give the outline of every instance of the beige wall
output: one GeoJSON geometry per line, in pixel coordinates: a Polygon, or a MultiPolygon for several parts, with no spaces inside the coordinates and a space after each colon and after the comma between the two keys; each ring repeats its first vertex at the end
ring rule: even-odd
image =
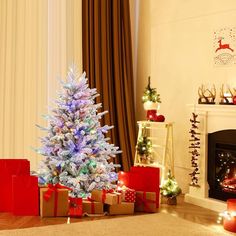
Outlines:
{"type": "Polygon", "coordinates": [[[225,26],[232,27],[236,27],[236,1],[232,0],[221,1],[219,0],[202,0],[198,1],[190,0],[140,0],[140,28],[139,36],[137,84],[137,106],[136,111],[138,115],[138,119],[143,119],[145,115],[141,106],[141,98],[144,87],[146,85],[145,80],[150,72],[153,87],[156,87],[161,96],[161,113],[166,116],[166,120],[174,122],[175,173],[177,179],[184,191],[188,190],[187,186],[189,182],[188,176],[190,164],[190,158],[188,154],[188,131],[190,127],[186,104],[198,102],[197,88],[201,83],[210,84],[216,84],[218,92],[221,83],[228,83],[235,86],[236,74],[236,66],[215,67],[213,64],[213,34],[214,30],[225,26]]]}

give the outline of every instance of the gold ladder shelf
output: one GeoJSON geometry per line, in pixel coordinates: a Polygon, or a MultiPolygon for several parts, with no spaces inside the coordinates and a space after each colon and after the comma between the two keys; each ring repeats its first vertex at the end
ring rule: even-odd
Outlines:
{"type": "Polygon", "coordinates": [[[136,149],[134,164],[134,166],[140,166],[159,167],[161,171],[161,184],[163,181],[167,176],[168,170],[171,170],[172,175],[174,175],[174,167],[173,144],[173,122],[158,122],[142,121],[138,121],[138,141],[143,134],[144,128],[147,132],[146,133],[147,137],[151,140],[152,144],[152,150],[151,157],[152,161],[149,163],[142,163],[136,149]]]}

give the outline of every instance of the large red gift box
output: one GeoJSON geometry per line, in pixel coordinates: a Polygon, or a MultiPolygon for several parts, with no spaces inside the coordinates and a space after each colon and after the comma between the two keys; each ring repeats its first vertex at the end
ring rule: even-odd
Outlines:
{"type": "Polygon", "coordinates": [[[28,160],[24,159],[0,159],[0,187],[1,185],[0,192],[0,212],[8,212],[12,211],[12,176],[15,175],[30,175],[30,163],[28,160]]]}
{"type": "Polygon", "coordinates": [[[123,187],[121,186],[125,186],[131,189],[140,190],[144,189],[145,187],[145,180],[139,173],[135,173],[127,172],[120,171],[118,174],[118,186],[123,187]]]}
{"type": "Polygon", "coordinates": [[[130,172],[119,172],[118,177],[119,182],[117,183],[121,186],[124,185],[129,188],[134,189],[137,191],[154,192],[156,193],[156,206],[158,209],[159,205],[159,201],[160,187],[159,189],[160,183],[160,172],[159,168],[149,167],[134,166],[133,168],[132,166],[130,172]]]}
{"type": "Polygon", "coordinates": [[[139,185],[136,190],[141,191],[154,192],[159,191],[160,181],[160,172],[159,168],[151,167],[133,166],[130,171],[132,173],[138,173],[146,179],[145,180],[149,179],[147,180],[149,181],[145,181],[145,185],[144,188],[146,189],[141,189],[143,188],[143,184],[139,185]]]}
{"type": "MultiPolygon", "coordinates": [[[[160,170],[159,168],[151,167],[133,166],[130,170],[131,173],[139,173],[145,181],[145,185],[142,184],[135,189],[135,190],[139,191],[152,192],[156,192],[156,206],[158,209],[159,205],[160,187],[160,170]]],[[[138,182],[137,184],[139,184],[138,182]]]]}
{"type": "Polygon", "coordinates": [[[12,176],[12,211],[14,215],[34,216],[38,216],[39,214],[39,203],[38,182],[38,177],[34,176],[30,176],[23,175],[19,176],[12,176]]]}

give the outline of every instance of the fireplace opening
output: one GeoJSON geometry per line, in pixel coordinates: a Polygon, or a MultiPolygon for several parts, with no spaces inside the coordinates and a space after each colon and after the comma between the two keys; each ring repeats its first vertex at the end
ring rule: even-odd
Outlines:
{"type": "Polygon", "coordinates": [[[212,133],[208,134],[208,175],[209,193],[209,197],[212,198],[226,201],[227,199],[232,198],[236,198],[236,130],[223,130],[212,133]]]}

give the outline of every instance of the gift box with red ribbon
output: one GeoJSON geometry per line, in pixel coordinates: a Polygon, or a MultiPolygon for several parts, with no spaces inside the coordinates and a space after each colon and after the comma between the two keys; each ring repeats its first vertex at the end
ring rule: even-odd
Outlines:
{"type": "Polygon", "coordinates": [[[122,215],[133,214],[134,212],[134,203],[130,202],[122,202],[121,204],[111,205],[105,205],[106,210],[106,212],[107,210],[110,215],[122,215]]]}
{"type": "Polygon", "coordinates": [[[30,163],[28,160],[24,159],[0,159],[0,187],[1,185],[0,192],[0,212],[11,212],[12,210],[12,176],[15,175],[30,175],[30,163]]]}
{"type": "Polygon", "coordinates": [[[121,193],[122,197],[122,202],[135,202],[136,196],[136,191],[133,189],[129,189],[131,188],[123,187],[125,188],[121,188],[121,189],[117,191],[121,193]]]}
{"type": "Polygon", "coordinates": [[[38,177],[34,176],[26,176],[21,175],[23,176],[12,176],[12,211],[14,215],[31,216],[35,216],[39,215],[39,204],[38,183],[38,177]]]}
{"type": "Polygon", "coordinates": [[[89,199],[83,199],[83,213],[92,214],[103,214],[104,212],[104,204],[102,202],[98,202],[91,200],[93,199],[87,198],[89,199]]]}
{"type": "Polygon", "coordinates": [[[69,197],[69,216],[74,217],[81,217],[83,213],[82,200],[82,198],[73,198],[69,197]]]}
{"type": "Polygon", "coordinates": [[[69,201],[68,192],[70,189],[66,187],[59,184],[54,185],[50,184],[49,183],[47,188],[40,188],[40,213],[41,217],[49,217],[64,216],[68,216],[69,210],[69,201]]]}
{"type": "Polygon", "coordinates": [[[111,189],[112,190],[108,190],[102,189],[104,190],[98,190],[96,189],[91,192],[91,199],[95,201],[105,203],[110,205],[119,204],[121,203],[121,193],[115,192],[115,191],[111,189]]]}
{"type": "Polygon", "coordinates": [[[135,211],[147,212],[151,213],[152,212],[156,212],[156,194],[155,192],[151,192],[137,191],[136,194],[135,211]]]}

